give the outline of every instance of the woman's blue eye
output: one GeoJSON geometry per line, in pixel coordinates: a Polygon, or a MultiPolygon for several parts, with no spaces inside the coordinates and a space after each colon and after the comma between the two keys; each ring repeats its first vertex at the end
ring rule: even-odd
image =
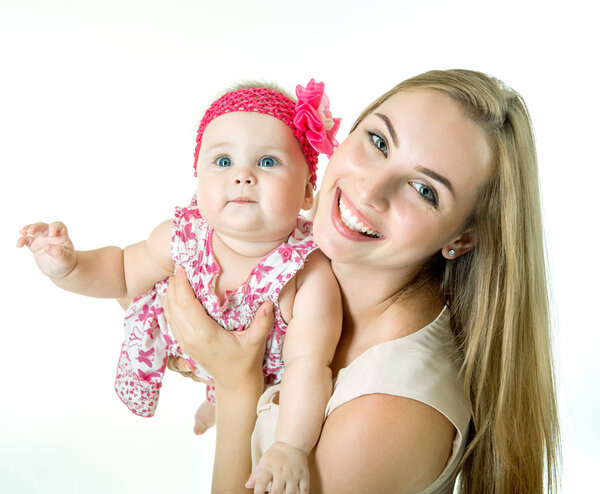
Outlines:
{"type": "Polygon", "coordinates": [[[264,157],[260,159],[259,164],[260,167],[273,167],[279,164],[280,164],[278,160],[272,157],[264,157]]]}
{"type": "Polygon", "coordinates": [[[426,185],[419,183],[410,183],[417,191],[422,196],[431,203],[435,206],[437,206],[438,202],[437,198],[433,189],[426,185]]]}
{"type": "Polygon", "coordinates": [[[228,167],[232,165],[232,162],[230,158],[223,156],[222,156],[217,159],[216,164],[221,167],[228,167]]]}
{"type": "Polygon", "coordinates": [[[380,151],[387,155],[388,149],[387,142],[382,137],[377,134],[373,132],[369,132],[369,135],[374,146],[380,151]]]}

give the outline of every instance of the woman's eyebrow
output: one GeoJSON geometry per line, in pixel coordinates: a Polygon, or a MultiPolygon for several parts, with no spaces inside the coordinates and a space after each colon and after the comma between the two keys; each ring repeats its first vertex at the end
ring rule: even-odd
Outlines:
{"type": "Polygon", "coordinates": [[[378,113],[375,113],[375,115],[381,118],[385,124],[390,134],[395,147],[398,147],[398,141],[396,133],[389,119],[386,115],[378,113]]]}
{"type": "Polygon", "coordinates": [[[445,177],[437,173],[430,169],[420,166],[416,166],[416,170],[424,174],[446,186],[451,193],[455,200],[456,198],[455,193],[452,186],[451,182],[445,177]]]}

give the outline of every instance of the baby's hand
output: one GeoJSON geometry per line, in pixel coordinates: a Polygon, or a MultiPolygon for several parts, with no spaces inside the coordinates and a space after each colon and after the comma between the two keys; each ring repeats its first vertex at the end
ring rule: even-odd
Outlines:
{"type": "Polygon", "coordinates": [[[282,442],[276,442],[265,452],[246,484],[246,488],[254,488],[254,494],[263,494],[271,481],[272,483],[270,494],[287,494],[292,493],[309,494],[309,475],[307,454],[300,449],[282,442]]]}
{"type": "Polygon", "coordinates": [[[28,246],[33,254],[38,266],[43,273],[51,278],[58,279],[65,278],[74,268],[76,264],[76,256],[73,245],[68,235],[66,226],[62,223],[58,222],[54,222],[49,225],[45,223],[35,223],[24,227],[20,230],[21,236],[17,242],[17,247],[28,246]]]}

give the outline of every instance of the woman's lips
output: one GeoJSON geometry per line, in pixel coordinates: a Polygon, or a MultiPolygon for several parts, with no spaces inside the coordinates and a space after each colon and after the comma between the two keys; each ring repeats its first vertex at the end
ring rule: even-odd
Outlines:
{"type": "MultiPolygon", "coordinates": [[[[367,228],[374,232],[374,234],[370,235],[351,228],[345,224],[341,216],[340,205],[341,190],[338,188],[336,192],[332,206],[331,214],[332,222],[337,231],[344,237],[354,241],[377,241],[385,238],[380,233],[374,230],[370,224],[365,224],[367,220],[359,213],[358,221],[363,220],[366,221],[361,221],[367,228]]],[[[351,209],[355,212],[358,213],[349,201],[345,201],[346,207],[351,209]]]]}

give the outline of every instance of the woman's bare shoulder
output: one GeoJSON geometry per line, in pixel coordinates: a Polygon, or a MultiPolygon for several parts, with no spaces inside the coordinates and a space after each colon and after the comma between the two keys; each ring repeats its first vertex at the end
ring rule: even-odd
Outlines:
{"type": "Polygon", "coordinates": [[[311,493],[361,493],[418,492],[432,483],[442,471],[451,453],[455,430],[451,422],[437,410],[421,402],[406,398],[382,394],[368,394],[350,401],[338,407],[326,420],[321,436],[312,456],[311,475],[311,493]]]}

